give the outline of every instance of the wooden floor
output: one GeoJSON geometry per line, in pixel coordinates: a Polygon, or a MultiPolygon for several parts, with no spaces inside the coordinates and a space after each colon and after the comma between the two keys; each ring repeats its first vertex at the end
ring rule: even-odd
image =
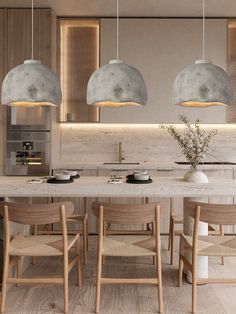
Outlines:
{"type": "MultiPolygon", "coordinates": [[[[100,313],[113,314],[128,314],[137,313],[148,314],[157,312],[157,307],[156,288],[153,286],[131,285],[104,285],[101,291],[101,309],[100,313]]],[[[28,286],[12,287],[9,291],[7,295],[6,313],[28,314],[57,313],[63,313],[63,293],[62,286],[42,286],[28,286]]],[[[191,285],[185,282],[182,288],[177,288],[177,251],[176,253],[174,266],[169,266],[169,253],[166,248],[167,246],[167,237],[162,237],[162,249],[164,309],[164,313],[173,313],[177,314],[190,313],[191,285]]],[[[82,288],[78,288],[75,284],[76,277],[73,271],[70,275],[69,299],[70,307],[69,313],[83,313],[94,313],[95,293],[96,263],[96,237],[94,236],[89,239],[90,252],[88,264],[83,269],[83,284],[82,288]]],[[[197,288],[197,313],[211,314],[236,313],[236,286],[230,285],[204,285],[197,288]]],[[[141,277],[146,275],[153,276],[155,270],[153,265],[151,265],[151,258],[124,259],[116,258],[107,258],[105,265],[105,272],[107,276],[127,276],[134,277],[138,275],[141,277]]],[[[37,265],[33,265],[29,266],[24,275],[29,276],[33,274],[37,276],[50,273],[56,274],[64,268],[61,260],[57,258],[45,259],[39,259],[37,265]]],[[[209,270],[211,275],[216,276],[224,275],[228,277],[236,276],[236,258],[226,258],[224,266],[220,265],[220,260],[217,258],[210,258],[209,270]]]]}

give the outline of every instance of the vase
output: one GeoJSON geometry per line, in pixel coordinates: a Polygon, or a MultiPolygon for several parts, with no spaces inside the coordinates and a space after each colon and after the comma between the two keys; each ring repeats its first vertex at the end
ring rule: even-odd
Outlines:
{"type": "Polygon", "coordinates": [[[189,171],[185,173],[184,178],[185,181],[195,183],[208,183],[208,178],[204,172],[203,171],[190,169],[189,171]]]}

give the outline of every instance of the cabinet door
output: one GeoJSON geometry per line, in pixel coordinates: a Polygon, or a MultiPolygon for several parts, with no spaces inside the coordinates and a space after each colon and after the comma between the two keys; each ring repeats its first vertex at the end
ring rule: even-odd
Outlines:
{"type": "MultiPolygon", "coordinates": [[[[89,234],[93,234],[97,233],[97,219],[93,214],[91,210],[91,206],[92,202],[97,200],[96,196],[93,198],[87,198],[86,201],[88,216],[88,230],[89,234]]],[[[61,202],[59,201],[69,200],[73,202],[75,206],[75,213],[80,214],[82,214],[84,209],[84,198],[53,198],[54,203],[55,202],[61,202]]],[[[97,176],[97,170],[81,169],[77,169],[81,177],[84,176],[97,176]]],[[[78,230],[78,225],[74,223],[71,223],[68,228],[70,230],[78,230]]],[[[62,170],[54,170],[53,173],[58,173],[62,172],[62,170]]],[[[58,226],[56,224],[53,229],[57,230],[58,226]]]]}

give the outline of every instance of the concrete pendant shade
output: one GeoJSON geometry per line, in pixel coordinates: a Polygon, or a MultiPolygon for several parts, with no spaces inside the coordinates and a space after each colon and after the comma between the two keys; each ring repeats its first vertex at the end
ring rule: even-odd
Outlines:
{"type": "Polygon", "coordinates": [[[105,106],[110,107],[133,106],[142,106],[146,105],[147,101],[147,90],[145,82],[140,73],[137,69],[119,60],[111,60],[110,63],[103,66],[96,70],[92,75],[89,80],[87,88],[87,101],[88,105],[96,105],[101,107],[105,106]]]}
{"type": "Polygon", "coordinates": [[[173,102],[175,105],[179,105],[187,107],[202,107],[215,106],[228,105],[232,104],[233,98],[233,93],[232,89],[230,85],[229,79],[225,71],[221,68],[213,64],[209,61],[205,60],[198,60],[193,64],[186,67],[178,73],[173,85],[173,102]]]}
{"type": "Polygon", "coordinates": [[[44,65],[42,65],[40,61],[36,60],[27,60],[22,64],[17,66],[8,72],[3,81],[2,88],[1,101],[3,105],[20,106],[40,106],[45,105],[54,106],[58,106],[61,104],[62,96],[59,79],[57,75],[48,67],[44,65]]]}

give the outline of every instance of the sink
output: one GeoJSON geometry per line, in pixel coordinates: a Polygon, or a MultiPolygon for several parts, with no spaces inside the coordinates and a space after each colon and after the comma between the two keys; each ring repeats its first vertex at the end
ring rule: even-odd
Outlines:
{"type": "Polygon", "coordinates": [[[140,163],[138,162],[121,162],[123,163],[117,162],[104,162],[103,165],[140,165],[140,163]]]}

